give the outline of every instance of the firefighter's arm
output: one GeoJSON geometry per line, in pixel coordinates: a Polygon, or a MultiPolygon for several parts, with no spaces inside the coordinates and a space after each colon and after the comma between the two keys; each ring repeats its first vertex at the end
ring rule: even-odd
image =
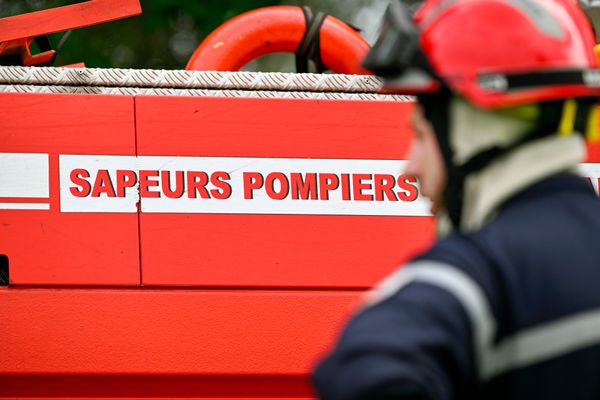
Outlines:
{"type": "Polygon", "coordinates": [[[473,363],[472,336],[470,322],[461,303],[448,291],[435,285],[419,282],[413,282],[359,313],[347,326],[333,351],[317,368],[314,375],[314,380],[320,399],[327,400],[377,399],[444,399],[459,398],[466,394],[461,392],[473,375],[473,363]]]}

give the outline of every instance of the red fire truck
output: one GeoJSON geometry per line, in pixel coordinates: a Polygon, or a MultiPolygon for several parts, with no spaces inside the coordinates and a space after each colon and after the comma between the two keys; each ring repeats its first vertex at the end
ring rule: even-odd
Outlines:
{"type": "MultiPolygon", "coordinates": [[[[419,197],[417,181],[402,174],[410,138],[407,115],[412,103],[406,97],[378,94],[379,81],[360,74],[359,61],[369,47],[354,30],[334,18],[321,16],[316,28],[322,64],[340,74],[231,73],[253,58],[272,51],[296,51],[320,18],[295,7],[270,8],[234,19],[207,38],[191,59],[186,70],[167,71],[40,67],[54,57],[52,48],[33,55],[28,48],[36,36],[141,13],[138,0],[96,0],[0,20],[0,55],[15,55],[21,65],[0,67],[0,272],[7,282],[0,289],[0,398],[137,398],[286,399],[313,398],[308,373],[365,291],[430,241],[434,230],[426,201],[419,197]]],[[[592,150],[589,163],[582,166],[596,189],[600,175],[599,153],[592,150]]]]}

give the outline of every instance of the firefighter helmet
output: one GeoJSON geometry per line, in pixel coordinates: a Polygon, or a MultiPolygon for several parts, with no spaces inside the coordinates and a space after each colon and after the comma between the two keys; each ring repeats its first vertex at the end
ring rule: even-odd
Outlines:
{"type": "Polygon", "coordinates": [[[593,49],[595,42],[591,27],[585,15],[573,1],[564,0],[427,0],[411,19],[406,7],[399,2],[392,3],[386,13],[381,35],[363,63],[366,68],[383,77],[386,90],[408,93],[436,92],[442,85],[480,107],[495,108],[572,97],[597,97],[600,93],[600,72],[593,49]]]}

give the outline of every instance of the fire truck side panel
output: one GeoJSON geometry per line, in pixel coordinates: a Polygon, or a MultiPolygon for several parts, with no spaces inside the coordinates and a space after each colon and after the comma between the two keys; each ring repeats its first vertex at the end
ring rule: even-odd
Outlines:
{"type": "Polygon", "coordinates": [[[0,366],[0,397],[217,397],[221,398],[256,397],[311,397],[307,373],[330,340],[359,293],[350,291],[204,291],[180,289],[0,289],[0,329],[3,345],[0,366]]]}
{"type": "MultiPolygon", "coordinates": [[[[194,194],[194,205],[185,193],[180,191],[179,208],[142,196],[140,220],[142,276],[144,285],[208,286],[227,287],[315,287],[368,288],[431,239],[433,227],[430,219],[422,215],[368,215],[379,205],[386,203],[391,207],[416,200],[418,188],[412,187],[415,196],[404,200],[374,195],[373,181],[382,175],[371,169],[372,164],[393,162],[404,159],[410,146],[408,117],[411,102],[397,102],[226,98],[142,97],[136,97],[137,136],[139,156],[165,156],[159,165],[176,164],[186,157],[194,157],[186,165],[195,169],[208,181],[221,171],[229,185],[220,200],[212,198],[209,188],[194,194]],[[316,189],[304,197],[293,190],[298,178],[303,183],[313,177],[316,189]],[[339,208],[326,208],[331,201],[326,190],[333,187],[339,192],[346,183],[348,191],[338,195],[345,198],[339,202],[339,208]],[[197,213],[185,212],[186,207],[200,207],[203,202],[218,211],[197,213]],[[360,184],[367,188],[359,193],[355,187],[360,184]],[[353,214],[355,207],[363,207],[353,214]]],[[[401,169],[393,165],[394,179],[400,179],[401,169]]],[[[171,189],[176,188],[175,175],[171,175],[171,189]]]]}
{"type": "Polygon", "coordinates": [[[70,188],[60,187],[59,157],[70,154],[135,155],[135,129],[132,96],[117,96],[41,94],[14,94],[2,93],[0,97],[0,203],[0,254],[8,256],[11,285],[140,285],[138,218],[136,214],[105,213],[85,214],[74,212],[61,212],[60,192],[70,188]]]}
{"type": "Polygon", "coordinates": [[[400,102],[281,100],[38,94],[1,94],[0,99],[0,246],[9,260],[10,286],[0,288],[0,335],[5,349],[0,357],[0,398],[234,398],[312,398],[308,372],[366,288],[380,279],[431,237],[432,223],[417,200],[418,186],[400,172],[409,141],[397,135],[407,131],[409,104],[400,102]]]}

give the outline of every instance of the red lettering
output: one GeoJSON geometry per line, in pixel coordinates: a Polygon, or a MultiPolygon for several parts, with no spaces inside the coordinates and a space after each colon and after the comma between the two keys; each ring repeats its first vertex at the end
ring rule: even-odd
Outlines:
{"type": "Polygon", "coordinates": [[[206,199],[210,199],[210,195],[206,189],[206,185],[208,184],[208,176],[205,172],[201,171],[189,171],[187,175],[188,198],[197,198],[197,194],[199,192],[200,198],[206,199]]]}
{"type": "Polygon", "coordinates": [[[411,202],[416,200],[418,196],[417,182],[417,178],[410,176],[402,175],[398,177],[397,182],[399,187],[402,191],[397,192],[398,198],[402,201],[411,202]]]}
{"type": "Polygon", "coordinates": [[[290,177],[291,195],[292,199],[296,200],[300,199],[305,200],[311,199],[312,200],[317,200],[317,177],[316,173],[307,173],[303,179],[302,173],[291,173],[290,177]]]}
{"type": "Polygon", "coordinates": [[[85,178],[89,178],[90,176],[89,172],[84,169],[75,169],[71,171],[70,176],[71,182],[80,187],[70,187],[70,191],[73,196],[78,197],[85,197],[89,196],[91,190],[91,186],[89,182],[85,178]]]}
{"type": "Polygon", "coordinates": [[[395,177],[393,175],[385,174],[374,174],[375,200],[378,201],[384,201],[384,193],[386,198],[391,201],[398,201],[398,199],[393,191],[396,181],[395,177]]]}
{"type": "Polygon", "coordinates": [[[171,175],[170,171],[163,170],[161,173],[161,184],[162,190],[166,197],[173,199],[181,198],[185,190],[184,177],[184,171],[175,171],[175,187],[173,190],[171,187],[171,175]]]}
{"type": "Polygon", "coordinates": [[[320,200],[329,200],[329,191],[337,189],[339,185],[339,177],[335,174],[328,173],[319,174],[319,190],[320,200]]]}
{"type": "Polygon", "coordinates": [[[289,183],[285,174],[278,172],[272,172],[266,176],[265,188],[268,196],[275,200],[281,200],[287,197],[289,193],[289,183]],[[278,181],[279,190],[275,190],[275,181],[278,181]]]}
{"type": "Polygon", "coordinates": [[[145,198],[160,198],[160,192],[156,191],[151,191],[150,188],[156,187],[160,186],[158,180],[154,180],[153,178],[159,178],[159,170],[140,170],[139,173],[140,193],[140,197],[145,198]]]}
{"type": "Polygon", "coordinates": [[[341,177],[342,177],[341,181],[342,197],[343,200],[347,201],[351,200],[350,191],[350,174],[342,174],[341,177]]]}
{"type": "Polygon", "coordinates": [[[92,197],[99,197],[103,194],[105,194],[109,197],[116,197],[115,191],[111,180],[110,175],[106,169],[99,169],[97,174],[91,194],[92,197]]]}
{"type": "Polygon", "coordinates": [[[256,172],[243,172],[244,192],[244,199],[253,199],[253,191],[262,187],[264,183],[264,178],[260,173],[256,172]]]}
{"type": "Polygon", "coordinates": [[[218,189],[211,189],[210,194],[211,192],[212,197],[216,199],[223,200],[227,199],[231,196],[232,190],[231,185],[227,181],[231,179],[230,175],[224,171],[215,171],[211,176],[211,183],[218,189]]]}
{"type": "Polygon", "coordinates": [[[127,188],[133,188],[137,182],[137,177],[134,171],[128,170],[116,170],[117,177],[116,188],[116,193],[117,197],[125,197],[125,193],[127,188]]]}
{"type": "Polygon", "coordinates": [[[352,176],[353,190],[353,196],[354,200],[361,201],[373,201],[373,195],[363,193],[363,190],[368,190],[372,189],[372,185],[369,181],[368,183],[364,182],[364,181],[372,179],[372,175],[368,174],[355,174],[352,176]]]}

